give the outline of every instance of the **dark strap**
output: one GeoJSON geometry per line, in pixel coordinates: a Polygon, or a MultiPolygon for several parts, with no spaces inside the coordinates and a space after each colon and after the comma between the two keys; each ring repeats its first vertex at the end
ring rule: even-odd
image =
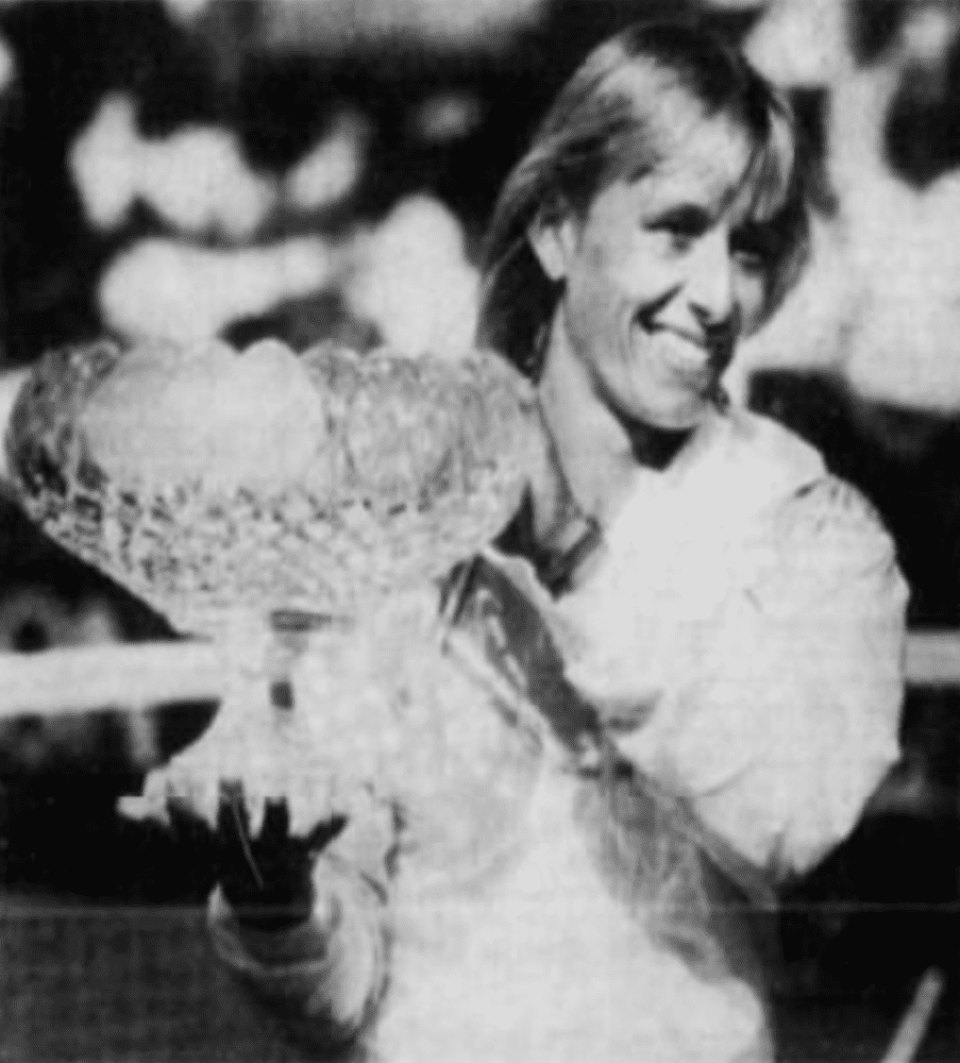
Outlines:
{"type": "Polygon", "coordinates": [[[572,517],[561,533],[560,542],[547,548],[542,547],[536,540],[533,533],[533,505],[531,496],[527,492],[514,518],[494,544],[502,553],[526,558],[533,566],[540,581],[553,596],[558,597],[572,588],[576,573],[584,568],[590,558],[595,556],[603,546],[603,534],[599,523],[593,518],[579,513],[572,517]]]}
{"type": "Polygon", "coordinates": [[[469,635],[486,659],[519,694],[532,705],[560,742],[572,752],[579,752],[585,744],[595,743],[599,730],[597,714],[579,695],[566,679],[561,655],[540,612],[509,576],[486,557],[479,555],[453,570],[444,587],[442,610],[448,624],[469,635]]]}

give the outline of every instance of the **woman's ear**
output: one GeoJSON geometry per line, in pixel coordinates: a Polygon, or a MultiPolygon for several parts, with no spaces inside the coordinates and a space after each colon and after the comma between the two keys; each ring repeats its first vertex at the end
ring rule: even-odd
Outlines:
{"type": "Polygon", "coordinates": [[[576,234],[574,222],[569,213],[552,216],[541,212],[527,228],[527,238],[546,276],[552,281],[562,281],[566,276],[570,260],[574,251],[576,234]]]}

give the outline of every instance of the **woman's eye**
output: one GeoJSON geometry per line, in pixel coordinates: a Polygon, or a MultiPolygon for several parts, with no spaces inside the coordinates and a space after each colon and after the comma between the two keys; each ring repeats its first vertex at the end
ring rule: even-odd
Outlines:
{"type": "Polygon", "coordinates": [[[647,226],[651,231],[662,233],[668,237],[672,245],[679,250],[685,249],[704,233],[709,226],[709,219],[700,212],[691,210],[685,210],[670,213],[655,219],[647,226]]]}
{"type": "Polygon", "coordinates": [[[770,242],[762,231],[752,227],[735,231],[732,235],[730,245],[731,254],[742,267],[751,270],[760,270],[766,265],[771,251],[770,242]]]}

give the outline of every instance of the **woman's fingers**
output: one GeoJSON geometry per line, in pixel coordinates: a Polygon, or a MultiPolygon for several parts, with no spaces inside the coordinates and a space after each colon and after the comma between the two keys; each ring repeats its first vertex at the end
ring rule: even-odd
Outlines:
{"type": "Polygon", "coordinates": [[[249,814],[246,806],[242,783],[234,781],[221,781],[217,818],[217,833],[221,840],[231,846],[238,846],[248,853],[251,840],[249,814]]]}
{"type": "Polygon", "coordinates": [[[306,844],[307,851],[313,856],[318,854],[343,831],[347,823],[346,816],[336,816],[329,820],[322,822],[314,827],[307,837],[306,844]]]}
{"type": "Polygon", "coordinates": [[[280,845],[288,841],[290,837],[289,809],[286,800],[282,798],[273,798],[265,800],[263,820],[259,840],[266,845],[272,843],[280,845]]]}

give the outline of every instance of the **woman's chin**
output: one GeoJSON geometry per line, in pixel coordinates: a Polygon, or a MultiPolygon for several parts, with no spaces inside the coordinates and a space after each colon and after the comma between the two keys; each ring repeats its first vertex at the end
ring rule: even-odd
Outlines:
{"type": "Polygon", "coordinates": [[[712,407],[708,399],[699,397],[679,403],[633,403],[621,409],[622,414],[632,422],[652,429],[670,432],[681,432],[693,430],[703,423],[712,407]]]}

